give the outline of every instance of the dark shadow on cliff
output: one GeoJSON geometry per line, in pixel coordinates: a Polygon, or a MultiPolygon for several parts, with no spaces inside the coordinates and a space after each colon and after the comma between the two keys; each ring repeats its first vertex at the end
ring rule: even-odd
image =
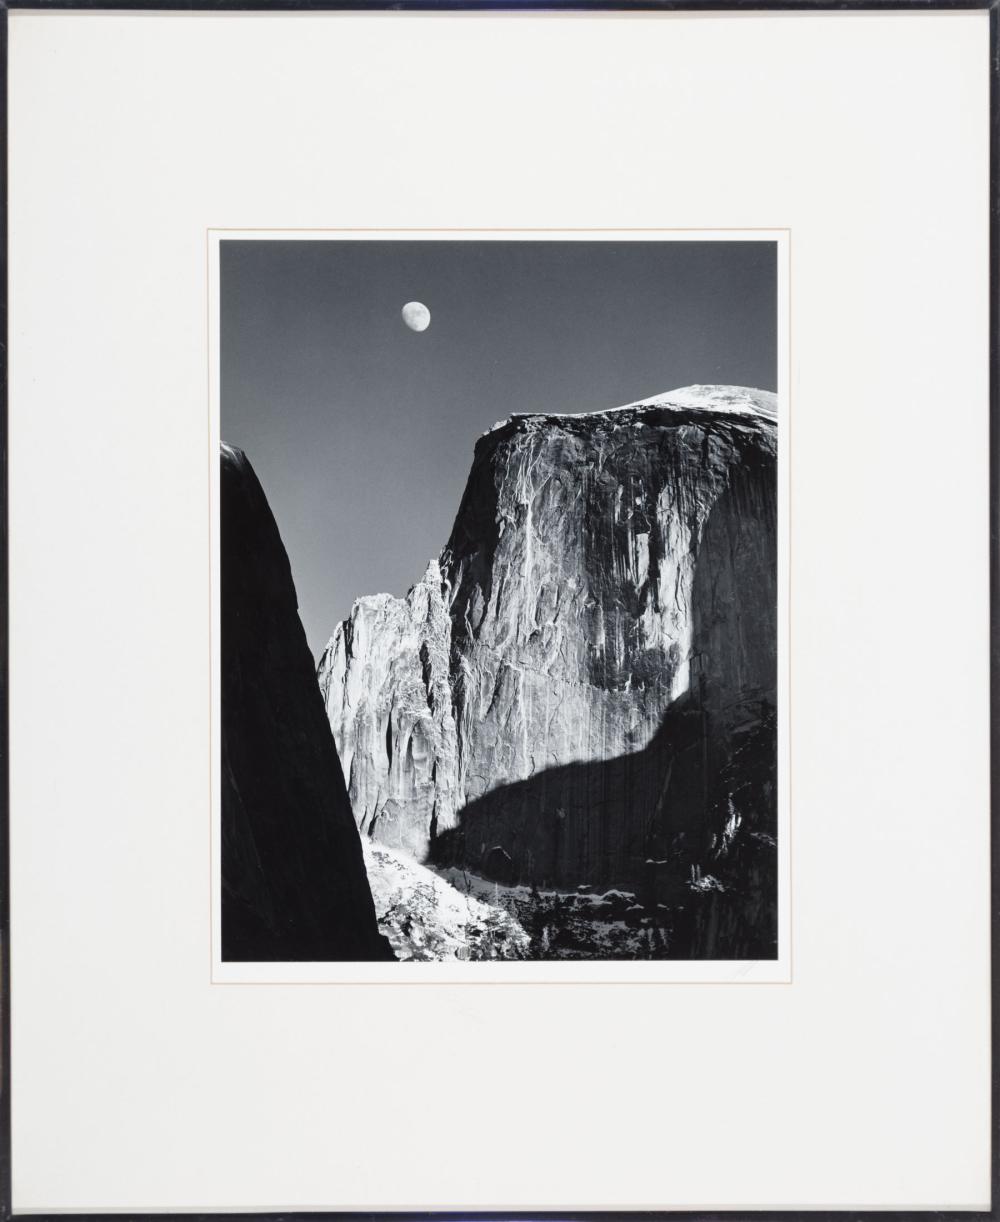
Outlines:
{"type": "Polygon", "coordinates": [[[289,562],[265,496],[251,467],[242,452],[223,446],[221,458],[221,786],[222,958],[227,961],[297,961],[392,960],[393,954],[378,929],[360,843],[342,773],[301,622],[289,562]]]}
{"type": "Polygon", "coordinates": [[[748,959],[777,957],[776,621],[776,511],[772,461],[770,473],[751,469],[738,472],[709,515],[697,554],[692,594],[692,657],[689,689],[668,710],[648,747],[635,753],[548,768],[520,782],[495,788],[462,808],[456,826],[441,833],[431,847],[434,864],[461,866],[502,883],[562,889],[619,887],[634,891],[651,925],[664,932],[665,958],[748,959]]]}

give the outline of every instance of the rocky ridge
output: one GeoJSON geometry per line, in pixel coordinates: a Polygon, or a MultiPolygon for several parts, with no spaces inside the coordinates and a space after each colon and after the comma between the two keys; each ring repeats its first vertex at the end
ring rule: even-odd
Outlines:
{"type": "Polygon", "coordinates": [[[400,600],[384,593],[357,600],[349,620],[338,626],[319,663],[320,687],[346,775],[355,818],[362,833],[423,860],[430,838],[454,825],[456,809],[456,733],[449,674],[451,625],[438,564],[431,560],[422,579],[400,600]]]}
{"type": "Polygon", "coordinates": [[[632,887],[657,912],[664,903],[698,910],[671,924],[676,954],[767,953],[774,921],[776,609],[776,400],[765,392],[729,387],[690,387],[602,413],[511,416],[482,435],[449,541],[405,600],[382,595],[360,599],[328,644],[318,671],[324,702],[346,769],[355,817],[365,833],[425,860],[467,868],[509,885],[632,887]]]}

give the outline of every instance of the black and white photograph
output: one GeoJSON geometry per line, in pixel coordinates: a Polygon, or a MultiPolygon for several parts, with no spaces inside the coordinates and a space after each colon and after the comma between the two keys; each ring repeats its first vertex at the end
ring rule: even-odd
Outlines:
{"type": "Polygon", "coordinates": [[[0,1218],[554,1222],[984,1218],[997,1212],[1000,727],[1000,219],[996,181],[1000,0],[751,0],[734,10],[688,0],[528,0],[505,9],[488,0],[197,0],[155,9],[132,0],[14,0],[0,18],[7,71],[8,248],[3,486],[7,595],[0,861],[0,1218]]]}
{"type": "Polygon", "coordinates": [[[775,236],[679,240],[668,235],[418,236],[222,237],[218,243],[220,435],[219,520],[221,751],[221,955],[223,962],[769,960],[779,955],[779,258],[775,236]]]}

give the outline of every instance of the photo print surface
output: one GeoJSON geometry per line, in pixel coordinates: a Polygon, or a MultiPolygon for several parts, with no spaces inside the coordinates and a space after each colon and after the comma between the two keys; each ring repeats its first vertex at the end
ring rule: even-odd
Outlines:
{"type": "Polygon", "coordinates": [[[220,908],[223,963],[464,963],[533,961],[766,960],[778,956],[779,899],[778,650],[779,243],[764,238],[368,236],[307,238],[225,237],[218,242],[220,686],[220,908]]]}

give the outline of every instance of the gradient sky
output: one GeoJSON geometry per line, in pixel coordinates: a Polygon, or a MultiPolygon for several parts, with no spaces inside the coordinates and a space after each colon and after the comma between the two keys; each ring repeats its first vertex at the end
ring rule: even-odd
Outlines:
{"type": "Polygon", "coordinates": [[[776,248],[774,242],[372,241],[221,241],[221,432],[224,440],[245,450],[264,487],[288,552],[309,644],[317,657],[357,596],[384,591],[403,596],[448,539],[479,435],[511,412],[591,412],[694,383],[724,383],[776,390],[776,248]],[[399,310],[410,299],[425,302],[432,314],[430,329],[418,334],[404,326],[399,310]]]}

